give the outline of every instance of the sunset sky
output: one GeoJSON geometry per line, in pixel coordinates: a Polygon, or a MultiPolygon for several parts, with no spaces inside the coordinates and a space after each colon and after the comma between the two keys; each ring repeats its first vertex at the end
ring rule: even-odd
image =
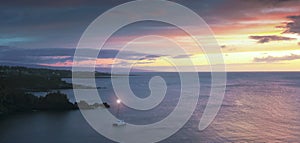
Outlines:
{"type": "MultiPolygon", "coordinates": [[[[300,0],[174,0],[178,3],[191,9],[204,19],[210,27],[216,39],[220,46],[225,63],[228,71],[300,71],[300,0]]],[[[105,0],[93,0],[89,1],[79,0],[63,0],[55,2],[48,0],[35,1],[31,0],[18,1],[16,0],[3,0],[0,5],[0,64],[9,65],[33,65],[57,67],[71,67],[75,49],[82,34],[87,27],[91,22],[105,11],[127,1],[105,0]]],[[[150,21],[146,21],[131,24],[119,30],[108,40],[106,44],[100,52],[97,61],[97,67],[104,69],[109,69],[113,64],[119,68],[124,68],[132,65],[136,69],[167,71],[171,71],[175,68],[167,61],[171,60],[176,62],[179,66],[195,66],[198,71],[208,71],[209,64],[203,51],[197,47],[190,37],[181,30],[172,25],[166,23],[150,21]],[[169,40],[175,40],[186,52],[185,54],[173,48],[177,46],[169,40]],[[118,59],[114,58],[118,52],[122,52],[123,56],[118,59]],[[137,61],[134,57],[142,55],[145,57],[137,61]],[[195,64],[193,65],[187,60],[190,60],[195,64]],[[125,45],[125,49],[120,49],[125,45]]],[[[179,18],[184,15],[175,15],[179,18]]],[[[192,26],[187,22],[187,26],[192,26]]]]}

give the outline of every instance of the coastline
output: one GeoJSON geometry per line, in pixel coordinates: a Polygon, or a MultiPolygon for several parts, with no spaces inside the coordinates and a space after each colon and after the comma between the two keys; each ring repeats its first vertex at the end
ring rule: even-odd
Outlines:
{"type": "MultiPolygon", "coordinates": [[[[69,100],[67,95],[58,91],[64,89],[73,89],[73,86],[81,88],[92,88],[86,86],[80,85],[72,85],[72,83],[68,83],[61,79],[65,78],[69,78],[72,76],[72,72],[68,70],[61,70],[43,69],[20,67],[0,66],[0,116],[5,114],[22,112],[43,111],[56,111],[71,110],[75,110],[79,109],[77,102],[73,103],[69,100]],[[30,92],[47,92],[46,96],[35,96],[30,92]]],[[[90,105],[83,101],[80,103],[84,104],[86,108],[93,108],[103,106],[99,103],[96,105],[90,105]]],[[[95,72],[95,76],[98,78],[109,78],[108,74],[95,72]]],[[[89,75],[92,73],[88,73],[89,75]]]]}

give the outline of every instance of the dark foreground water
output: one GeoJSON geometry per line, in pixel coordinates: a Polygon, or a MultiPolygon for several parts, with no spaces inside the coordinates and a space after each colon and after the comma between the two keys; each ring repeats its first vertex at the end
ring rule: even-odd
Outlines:
{"type": "MultiPolygon", "coordinates": [[[[163,142],[177,143],[186,142],[286,142],[300,142],[300,73],[229,73],[225,98],[220,111],[211,125],[203,131],[198,131],[198,123],[207,101],[210,89],[210,73],[200,73],[201,91],[197,108],[188,123],[178,132],[163,142]]],[[[81,115],[80,111],[69,111],[65,112],[37,112],[17,114],[6,116],[0,118],[0,143],[49,143],[64,143],[69,142],[76,143],[89,142],[87,143],[111,142],[93,130],[81,115]]],[[[177,73],[152,73],[150,74],[130,77],[131,88],[136,95],[140,97],[145,97],[149,95],[150,91],[148,85],[149,79],[155,75],[160,75],[166,80],[168,87],[166,96],[162,103],[154,109],[145,112],[133,110],[122,105],[120,117],[128,122],[135,124],[147,124],[159,121],[166,117],[176,105],[180,94],[180,83],[177,73]]],[[[109,78],[99,78],[96,85],[103,88],[99,89],[100,97],[112,105],[110,111],[114,114],[116,113],[115,98],[114,93],[109,78]]],[[[72,101],[75,101],[72,90],[63,90],[62,92],[67,93],[72,101]]],[[[43,95],[46,93],[36,93],[36,95],[43,95]]],[[[93,103],[92,98],[88,103],[93,103]]],[[[69,78],[64,80],[70,81],[69,78]]]]}

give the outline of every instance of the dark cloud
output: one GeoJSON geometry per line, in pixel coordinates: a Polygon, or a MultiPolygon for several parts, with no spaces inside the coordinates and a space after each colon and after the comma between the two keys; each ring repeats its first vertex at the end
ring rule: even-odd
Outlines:
{"type": "Polygon", "coordinates": [[[220,46],[222,49],[226,48],[226,45],[222,45],[220,46]]]}
{"type": "MultiPolygon", "coordinates": [[[[260,17],[262,17],[267,16],[265,12],[271,9],[280,8],[284,8],[289,9],[289,8],[300,4],[300,0],[214,0],[216,1],[212,0],[206,4],[206,3],[202,1],[190,1],[189,7],[190,7],[206,20],[209,25],[214,25],[215,24],[218,26],[235,26],[240,24],[236,21],[241,21],[256,20],[260,17]],[[201,5],[203,6],[198,6],[201,5]]],[[[289,13],[289,11],[280,11],[280,14],[285,13],[289,13]]],[[[272,18],[270,17],[266,17],[263,19],[272,18]]],[[[186,1],[187,4],[189,2],[187,1],[186,1]]],[[[186,3],[184,2],[183,2],[184,5],[186,3]]]]}
{"type": "Polygon", "coordinates": [[[17,43],[11,43],[7,45],[12,46],[26,48],[47,48],[64,47],[70,48],[75,47],[81,35],[89,24],[96,18],[105,11],[127,1],[105,0],[92,0],[88,1],[78,0],[63,0],[59,1],[41,0],[42,1],[28,0],[21,1],[15,0],[3,0],[0,5],[0,28],[0,37],[6,38],[15,37],[37,37],[40,41],[17,43]]]}
{"type": "Polygon", "coordinates": [[[290,19],[291,21],[292,19],[292,22],[286,23],[285,27],[284,25],[283,27],[287,29],[284,33],[296,33],[300,35],[300,15],[296,15],[298,16],[290,16],[286,17],[290,19]]]}
{"type": "Polygon", "coordinates": [[[154,60],[163,56],[166,56],[164,55],[148,55],[144,56],[138,60],[151,60],[149,61],[154,60]]]}
{"type": "Polygon", "coordinates": [[[189,57],[193,55],[191,54],[185,54],[181,55],[174,56],[172,57],[176,59],[185,58],[191,58],[189,57]]]}
{"type": "MultiPolygon", "coordinates": [[[[17,37],[36,37],[40,40],[36,41],[18,42],[9,46],[12,46],[26,48],[44,48],[66,47],[70,48],[75,47],[81,35],[85,29],[94,19],[107,10],[128,1],[108,0],[91,0],[87,1],[83,0],[61,0],[57,1],[43,0],[2,0],[0,6],[0,27],[5,27],[0,29],[0,36],[17,37]]],[[[199,1],[191,0],[173,0],[173,1],[188,7],[200,15],[210,25],[214,26],[214,24],[225,27],[234,25],[237,20],[256,19],[257,15],[261,14],[262,9],[268,8],[285,7],[299,5],[300,1],[278,0],[253,0],[249,1],[241,0],[203,0],[199,1]]],[[[141,30],[138,27],[133,33],[130,29],[123,32],[129,35],[139,35],[141,30]]],[[[162,31],[159,29],[151,29],[151,28],[160,26],[152,23],[148,25],[144,25],[144,27],[149,27],[151,32],[162,31]]],[[[163,29],[164,30],[168,29],[170,25],[162,25],[163,29]]],[[[187,15],[176,15],[176,18],[185,17],[187,15]]]]}
{"type": "Polygon", "coordinates": [[[75,51],[72,49],[65,49],[61,48],[47,49],[46,48],[42,49],[24,49],[11,47],[5,46],[1,46],[0,49],[0,62],[9,63],[13,63],[32,64],[38,64],[43,63],[47,64],[59,62],[64,62],[69,61],[73,59],[72,55],[75,51]]]}
{"type": "Polygon", "coordinates": [[[300,55],[292,54],[288,55],[279,57],[274,56],[270,56],[258,58],[259,57],[254,58],[254,60],[252,61],[257,62],[263,62],[270,63],[284,61],[296,60],[300,59],[300,55]]]}
{"type": "Polygon", "coordinates": [[[253,0],[251,1],[255,2],[267,5],[268,6],[280,6],[290,4],[298,3],[300,1],[296,0],[253,0]]]}
{"type": "Polygon", "coordinates": [[[4,0],[2,1],[1,2],[1,6],[20,6],[25,7],[23,6],[32,7],[65,7],[84,6],[91,6],[110,5],[114,5],[123,3],[128,1],[130,0],[123,0],[122,2],[117,0],[87,0],[61,0],[57,1],[45,0],[21,0],[23,1],[17,0],[4,0]]]}
{"type": "Polygon", "coordinates": [[[106,50],[101,50],[99,55],[98,58],[115,58],[117,57],[118,59],[127,60],[154,60],[160,57],[165,56],[166,55],[157,55],[142,53],[130,51],[122,51],[116,50],[104,49],[106,50]]]}
{"type": "Polygon", "coordinates": [[[138,61],[137,64],[150,64],[155,62],[153,61],[145,61],[141,62],[143,61],[138,61]]]}
{"type": "Polygon", "coordinates": [[[269,35],[265,36],[249,36],[250,39],[258,40],[257,43],[267,43],[273,41],[280,41],[293,40],[297,40],[294,38],[285,37],[281,36],[272,35],[269,35]]]}
{"type": "MultiPolygon", "coordinates": [[[[63,48],[54,48],[32,49],[27,49],[17,48],[6,46],[0,46],[0,62],[5,63],[9,63],[9,62],[13,63],[32,64],[51,64],[61,62],[61,63],[73,60],[75,49],[63,48]]],[[[110,58],[114,59],[118,55],[117,59],[126,60],[154,60],[164,55],[147,55],[147,54],[130,51],[123,51],[108,49],[101,49],[100,54],[99,53],[98,58],[103,59],[110,59],[110,58]],[[120,56],[118,53],[121,52],[120,56]]],[[[81,52],[92,53],[98,52],[97,50],[89,49],[85,49],[80,51],[81,52]]]]}

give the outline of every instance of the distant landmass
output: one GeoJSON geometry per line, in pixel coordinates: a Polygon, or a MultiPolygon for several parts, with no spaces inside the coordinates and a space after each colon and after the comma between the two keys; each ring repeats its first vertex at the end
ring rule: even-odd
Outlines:
{"type": "MultiPolygon", "coordinates": [[[[17,89],[21,89],[27,91],[47,91],[53,89],[70,89],[72,88],[72,84],[66,82],[60,79],[65,78],[71,78],[72,76],[72,71],[68,70],[58,70],[39,68],[16,67],[4,66],[0,66],[0,80],[1,78],[0,84],[4,85],[8,88],[17,89]]],[[[89,77],[92,75],[96,77],[110,77],[110,73],[102,73],[98,72],[90,73],[84,72],[75,73],[77,76],[78,74],[84,77],[89,77]]]]}

